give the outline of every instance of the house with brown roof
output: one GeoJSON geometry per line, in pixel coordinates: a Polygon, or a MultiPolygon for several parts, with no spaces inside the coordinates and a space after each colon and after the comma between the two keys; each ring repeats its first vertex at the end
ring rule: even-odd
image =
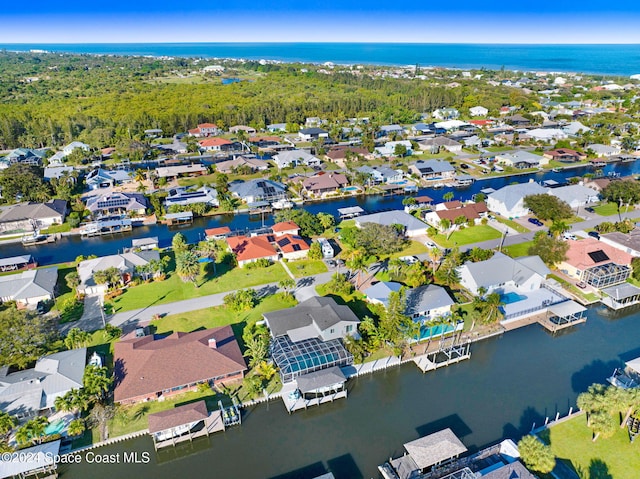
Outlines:
{"type": "Polygon", "coordinates": [[[162,338],[152,335],[122,340],[114,344],[114,372],[115,378],[114,401],[123,404],[132,404],[152,400],[161,400],[174,395],[194,390],[201,384],[224,384],[242,379],[247,368],[236,339],[230,326],[195,331],[190,333],[176,332],[162,338]]]}
{"type": "Polygon", "coordinates": [[[226,241],[230,249],[236,257],[239,266],[242,267],[247,264],[262,259],[266,259],[270,261],[277,261],[279,256],[277,251],[271,243],[268,237],[264,235],[250,237],[244,236],[235,236],[227,237],[226,241]]]}
{"type": "Polygon", "coordinates": [[[462,203],[453,201],[452,202],[445,203],[451,206],[448,208],[440,208],[436,207],[435,211],[430,211],[426,213],[424,218],[427,223],[437,228],[441,229],[443,219],[448,219],[453,225],[458,217],[464,217],[466,223],[473,221],[474,224],[479,222],[481,218],[486,216],[488,212],[488,208],[484,202],[475,203],[471,203],[464,205],[462,203]]]}
{"type": "Polygon", "coordinates": [[[583,161],[588,157],[585,154],[571,149],[565,148],[558,148],[558,149],[547,151],[542,155],[550,160],[554,160],[562,162],[576,162],[583,161]]]}
{"type": "Polygon", "coordinates": [[[216,171],[223,173],[231,173],[240,170],[246,169],[252,172],[268,170],[269,166],[268,162],[250,156],[240,155],[231,160],[215,163],[216,171]]]}
{"type": "Polygon", "coordinates": [[[300,229],[298,225],[294,222],[291,221],[281,222],[275,224],[270,228],[275,235],[277,237],[289,234],[292,235],[298,235],[300,229]]]}
{"type": "Polygon", "coordinates": [[[322,196],[339,191],[344,186],[348,185],[348,181],[345,175],[338,173],[328,173],[323,172],[308,178],[302,181],[302,185],[305,191],[316,196],[322,196]]]}
{"type": "Polygon", "coordinates": [[[332,148],[324,155],[328,160],[334,162],[340,166],[345,167],[345,161],[350,158],[371,160],[375,158],[375,156],[365,148],[349,146],[337,146],[332,148]]]}
{"type": "Polygon", "coordinates": [[[213,228],[205,229],[205,235],[207,240],[214,240],[223,239],[227,237],[231,233],[231,229],[227,226],[220,227],[213,228]]]}
{"type": "Polygon", "coordinates": [[[578,241],[568,240],[569,246],[566,259],[558,265],[558,269],[568,276],[600,289],[609,286],[625,282],[631,274],[631,265],[632,255],[594,238],[589,237],[578,241]]]}

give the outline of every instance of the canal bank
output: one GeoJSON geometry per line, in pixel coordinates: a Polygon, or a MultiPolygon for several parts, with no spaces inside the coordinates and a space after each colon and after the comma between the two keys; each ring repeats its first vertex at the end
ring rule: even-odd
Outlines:
{"type": "MultiPolygon", "coordinates": [[[[77,236],[64,236],[57,243],[35,246],[25,246],[21,244],[0,242],[0,256],[5,257],[32,254],[41,265],[45,265],[73,261],[77,256],[94,254],[100,256],[118,253],[131,246],[131,239],[153,236],[158,237],[161,247],[170,246],[172,236],[178,231],[182,232],[190,243],[204,239],[204,229],[227,226],[234,230],[246,230],[259,228],[264,224],[268,225],[273,224],[273,217],[270,213],[263,216],[240,213],[235,215],[227,214],[197,218],[191,224],[180,227],[170,227],[159,224],[134,228],[131,233],[119,234],[82,239],[77,236]]],[[[524,183],[532,179],[538,182],[546,180],[565,181],[571,177],[593,172],[593,168],[583,166],[558,172],[542,171],[514,176],[497,177],[484,179],[464,188],[422,188],[417,195],[427,195],[439,202],[448,191],[453,191],[455,199],[468,200],[485,188],[498,189],[512,183],[524,183]]],[[[359,206],[368,212],[393,209],[402,209],[403,196],[366,195],[337,198],[305,203],[303,208],[312,213],[326,212],[337,216],[337,209],[354,206],[359,206]]],[[[604,174],[615,173],[624,176],[640,173],[640,160],[632,163],[611,163],[603,168],[604,174]]]]}
{"type": "Polygon", "coordinates": [[[100,455],[130,452],[151,452],[149,464],[83,464],[61,467],[62,478],[80,478],[135,477],[139,479],[173,478],[181,475],[228,478],[314,477],[329,467],[337,478],[378,477],[376,466],[391,456],[399,456],[403,443],[449,426],[472,452],[505,437],[517,438],[531,429],[533,423],[542,424],[546,416],[565,415],[575,403],[576,396],[594,382],[603,382],[613,369],[632,357],[640,356],[640,317],[637,313],[605,317],[603,308],[591,307],[588,322],[552,336],[539,325],[532,325],[473,345],[473,359],[424,375],[412,363],[350,380],[348,399],[289,415],[279,400],[246,409],[242,427],[230,429],[223,433],[155,453],[151,439],[143,437],[98,449],[100,455]],[[301,473],[289,475],[293,470],[301,473]]]}

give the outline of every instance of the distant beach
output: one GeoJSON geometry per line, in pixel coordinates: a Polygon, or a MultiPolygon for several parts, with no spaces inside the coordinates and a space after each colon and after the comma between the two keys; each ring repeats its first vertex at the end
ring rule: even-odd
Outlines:
{"type": "Polygon", "coordinates": [[[226,58],[256,60],[270,60],[288,62],[385,65],[419,65],[423,67],[437,67],[478,69],[483,68],[494,70],[502,69],[525,71],[566,72],[629,77],[640,72],[640,45],[540,45],[518,44],[406,44],[384,43],[120,43],[105,44],[0,44],[0,49],[15,51],[44,51],[61,53],[135,55],[162,57],[183,57],[226,58]]]}

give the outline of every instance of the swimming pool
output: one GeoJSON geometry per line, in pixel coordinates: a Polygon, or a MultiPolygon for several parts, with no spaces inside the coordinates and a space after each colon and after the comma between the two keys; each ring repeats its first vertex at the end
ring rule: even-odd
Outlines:
{"type": "Polygon", "coordinates": [[[420,341],[431,338],[438,337],[456,330],[456,326],[449,324],[439,324],[430,327],[422,326],[420,329],[420,336],[415,340],[420,341]]]}
{"type": "Polygon", "coordinates": [[[521,301],[527,298],[526,296],[513,292],[507,292],[509,293],[502,294],[501,297],[502,302],[506,304],[510,304],[521,301]]]}
{"type": "Polygon", "coordinates": [[[61,434],[64,430],[66,427],[66,423],[64,419],[60,419],[48,424],[45,430],[45,434],[48,435],[61,434]]]}
{"type": "Polygon", "coordinates": [[[360,189],[356,186],[348,186],[350,187],[345,187],[341,189],[346,192],[349,191],[356,191],[360,189]]]}

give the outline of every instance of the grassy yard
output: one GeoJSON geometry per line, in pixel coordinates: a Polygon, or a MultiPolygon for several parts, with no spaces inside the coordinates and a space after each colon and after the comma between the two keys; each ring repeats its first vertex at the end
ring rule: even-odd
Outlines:
{"type": "Polygon", "coordinates": [[[57,295],[55,299],[54,305],[51,309],[60,313],[60,320],[62,323],[74,321],[80,319],[83,313],[84,305],[82,301],[77,301],[74,305],[73,300],[76,296],[75,292],[70,289],[66,283],[65,276],[71,272],[76,270],[75,266],[71,266],[63,264],[58,266],[57,295]]]}
{"type": "MultiPolygon", "coordinates": [[[[618,214],[619,204],[610,202],[599,205],[593,208],[598,215],[605,216],[612,216],[618,214]]],[[[634,207],[632,206],[627,207],[623,205],[624,206],[620,209],[620,213],[625,213],[629,211],[633,211],[634,207]]]]}
{"type": "Polygon", "coordinates": [[[320,296],[330,296],[339,304],[346,305],[361,319],[367,316],[375,317],[379,316],[379,312],[378,308],[384,308],[380,305],[374,305],[365,301],[365,297],[362,293],[355,291],[349,295],[340,295],[329,292],[325,284],[316,286],[316,290],[320,296]]]}
{"type": "Polygon", "coordinates": [[[503,146],[491,146],[493,147],[489,147],[483,148],[486,150],[492,152],[500,152],[513,151],[514,149],[513,147],[503,146]]]}
{"type": "Polygon", "coordinates": [[[208,270],[197,279],[197,287],[192,282],[186,283],[179,278],[171,264],[169,276],[163,281],[147,283],[130,288],[110,302],[115,313],[140,308],[198,297],[270,283],[276,283],[289,277],[279,262],[265,268],[250,269],[237,267],[232,269],[227,263],[216,264],[217,274],[213,274],[212,268],[208,270]]]}
{"type": "Polygon", "coordinates": [[[609,438],[599,438],[596,442],[592,442],[592,431],[586,425],[586,415],[582,415],[549,428],[546,435],[542,435],[549,444],[557,459],[566,463],[577,471],[583,472],[580,477],[620,479],[636,479],[640,470],[640,442],[631,443],[626,429],[617,428],[615,434],[609,438]]]}
{"type": "Polygon", "coordinates": [[[501,233],[495,229],[487,225],[477,225],[472,227],[465,227],[465,229],[456,231],[448,238],[442,234],[438,234],[432,239],[442,247],[451,247],[464,245],[493,239],[497,239],[501,237],[501,233]]]}
{"type": "Polygon", "coordinates": [[[67,232],[71,231],[71,226],[70,224],[65,222],[65,223],[58,225],[54,225],[50,226],[47,228],[42,230],[41,233],[46,234],[50,234],[67,232]]]}
{"type": "Polygon", "coordinates": [[[519,233],[526,233],[530,231],[530,230],[515,221],[504,218],[500,216],[495,216],[495,220],[501,223],[506,225],[515,230],[519,233]]]}
{"type": "Polygon", "coordinates": [[[326,265],[323,260],[297,260],[295,261],[290,261],[286,264],[290,270],[296,278],[304,277],[322,273],[329,271],[326,265]]]}
{"type": "Polygon", "coordinates": [[[598,300],[599,296],[594,293],[586,293],[581,290],[574,285],[570,283],[562,278],[551,273],[548,277],[557,281],[566,289],[574,294],[583,298],[588,302],[593,302],[598,300]]]}
{"type": "Polygon", "coordinates": [[[422,243],[415,241],[410,241],[409,245],[401,251],[397,253],[390,255],[391,258],[396,258],[404,256],[412,256],[420,254],[428,253],[429,249],[422,243]]]}
{"type": "Polygon", "coordinates": [[[528,252],[529,248],[533,245],[533,241],[529,241],[527,242],[521,243],[503,247],[502,251],[513,258],[524,256],[528,256],[528,252]]]}

